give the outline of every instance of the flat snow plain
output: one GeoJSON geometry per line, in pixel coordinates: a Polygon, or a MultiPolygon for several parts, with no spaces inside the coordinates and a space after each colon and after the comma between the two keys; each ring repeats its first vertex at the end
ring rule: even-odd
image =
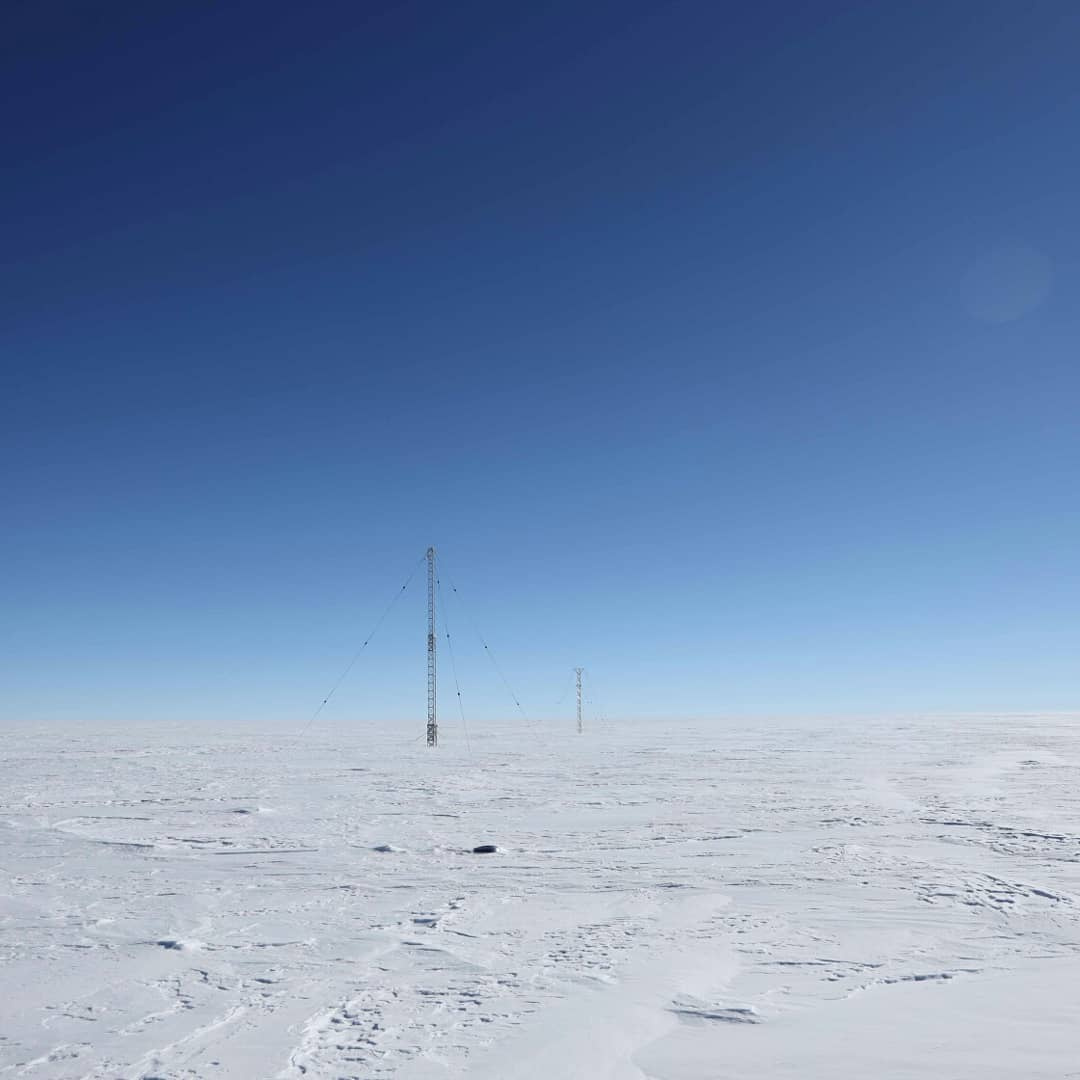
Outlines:
{"type": "Polygon", "coordinates": [[[0,1076],[44,1078],[389,1078],[739,1080],[1080,1078],[1080,719],[1032,716],[838,724],[763,722],[694,729],[637,725],[572,734],[549,726],[477,737],[468,751],[452,729],[435,753],[399,733],[316,731],[306,737],[147,731],[106,734],[7,733],[0,778],[0,1076]],[[497,854],[471,854],[480,843],[497,843],[497,854]]]}

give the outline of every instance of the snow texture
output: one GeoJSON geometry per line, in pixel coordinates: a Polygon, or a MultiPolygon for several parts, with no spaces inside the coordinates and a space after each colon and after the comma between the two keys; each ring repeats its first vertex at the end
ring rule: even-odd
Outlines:
{"type": "Polygon", "coordinates": [[[9,732],[0,782],[0,1078],[188,1078],[561,1080],[782,1080],[1080,1078],[1080,723],[1065,716],[878,723],[762,723],[694,730],[633,726],[578,735],[543,728],[427,750],[399,734],[222,737],[147,731],[114,735],[9,732]]]}

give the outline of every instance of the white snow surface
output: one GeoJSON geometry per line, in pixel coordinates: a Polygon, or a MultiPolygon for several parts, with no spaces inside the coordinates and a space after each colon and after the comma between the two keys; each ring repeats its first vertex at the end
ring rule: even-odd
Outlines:
{"type": "Polygon", "coordinates": [[[316,732],[305,737],[144,730],[115,734],[8,732],[0,774],[0,1078],[363,1078],[777,1080],[1080,1078],[1080,721],[1063,715],[880,722],[732,723],[700,728],[634,725],[575,734],[547,726],[511,731],[429,750],[402,732],[316,732]]]}

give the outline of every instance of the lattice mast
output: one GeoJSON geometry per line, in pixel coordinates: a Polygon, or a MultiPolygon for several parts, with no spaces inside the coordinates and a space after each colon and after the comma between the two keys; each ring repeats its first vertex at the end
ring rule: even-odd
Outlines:
{"type": "Polygon", "coordinates": [[[575,667],[576,681],[577,719],[577,730],[578,734],[583,734],[583,716],[582,693],[582,678],[583,668],[575,667]]]}
{"type": "Polygon", "coordinates": [[[438,743],[438,732],[436,708],[436,654],[435,601],[436,580],[435,571],[435,547],[429,547],[426,552],[428,576],[428,626],[427,651],[427,745],[434,748],[438,743]]]}

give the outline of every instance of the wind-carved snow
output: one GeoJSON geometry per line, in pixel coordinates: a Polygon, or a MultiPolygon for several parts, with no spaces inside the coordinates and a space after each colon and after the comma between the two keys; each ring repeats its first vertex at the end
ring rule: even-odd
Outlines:
{"type": "Polygon", "coordinates": [[[0,1076],[93,1080],[226,1077],[549,1079],[553,1077],[860,1077],[1043,1078],[1066,1076],[1080,1059],[1080,855],[1080,725],[1063,717],[890,725],[757,725],[692,731],[643,728],[474,737],[472,754],[447,739],[437,752],[413,745],[404,734],[286,737],[8,734],[0,782],[0,1076]]]}

